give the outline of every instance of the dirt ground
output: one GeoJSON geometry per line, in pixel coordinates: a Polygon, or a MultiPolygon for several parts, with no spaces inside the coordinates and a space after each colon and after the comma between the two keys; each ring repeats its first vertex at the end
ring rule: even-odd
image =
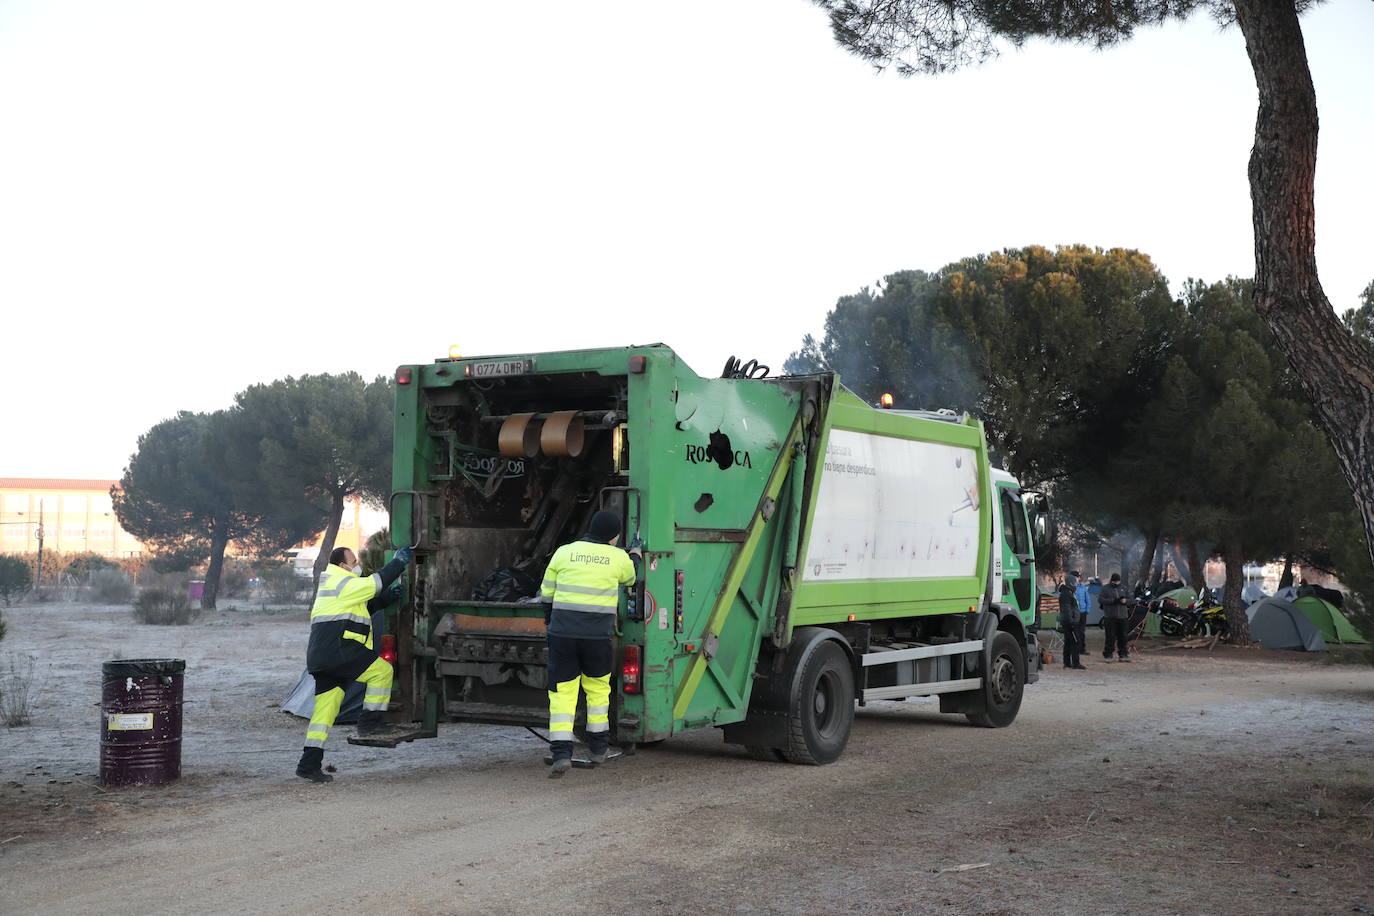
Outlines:
{"type": "Polygon", "coordinates": [[[1091,652],[1088,671],[1047,670],[1010,729],[986,731],[938,714],[933,699],[879,704],[860,710],[848,750],[833,766],[805,767],[754,761],[707,729],[555,782],[544,779],[541,744],[522,729],[445,725],[437,738],[388,751],[350,746],[336,733],[326,759],[339,770],[333,785],[310,785],[292,775],[305,724],[275,708],[301,674],[306,615],[227,611],[180,629],[135,626],[124,608],[46,605],[11,609],[0,656],[36,659],[34,724],[0,733],[0,913],[247,912],[296,913],[652,913],[1230,914],[1374,912],[1374,669],[1296,653],[1164,649],[1152,642],[1132,664],[1104,664],[1091,652]],[[104,790],[98,787],[100,663],[118,657],[177,657],[187,659],[183,780],[163,790],[104,790]]]}

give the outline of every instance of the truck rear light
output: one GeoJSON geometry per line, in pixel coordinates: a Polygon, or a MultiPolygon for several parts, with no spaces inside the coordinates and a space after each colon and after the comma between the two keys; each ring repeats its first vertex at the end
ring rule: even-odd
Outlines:
{"type": "Polygon", "coordinates": [[[628,362],[628,372],[631,374],[641,374],[645,373],[647,365],[647,358],[644,356],[630,356],[628,362]]]}
{"type": "Polygon", "coordinates": [[[381,642],[379,654],[380,658],[394,665],[397,660],[397,656],[395,636],[389,634],[381,637],[381,642]]]}
{"type": "Polygon", "coordinates": [[[621,688],[624,694],[640,694],[642,689],[641,682],[641,646],[629,645],[624,647],[621,677],[621,688]]]}
{"type": "Polygon", "coordinates": [[[395,374],[395,380],[398,385],[407,385],[411,383],[412,379],[412,367],[404,366],[406,367],[398,367],[395,374]]]}

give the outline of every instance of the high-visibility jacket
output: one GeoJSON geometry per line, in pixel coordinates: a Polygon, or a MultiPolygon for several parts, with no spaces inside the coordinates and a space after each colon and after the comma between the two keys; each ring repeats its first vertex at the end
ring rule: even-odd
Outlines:
{"type": "Polygon", "coordinates": [[[371,617],[366,604],[384,588],[381,574],[360,577],[341,567],[331,564],[322,573],[310,615],[311,629],[307,652],[307,669],[312,672],[332,672],[344,677],[356,676],[352,669],[362,672],[377,657],[373,647],[371,617]]]}
{"type": "Polygon", "coordinates": [[[581,540],[560,547],[552,556],[541,586],[541,600],[552,603],[548,631],[550,635],[581,639],[610,638],[613,634],[619,599],[619,587],[634,584],[636,577],[635,567],[628,554],[622,549],[599,541],[581,540]]]}

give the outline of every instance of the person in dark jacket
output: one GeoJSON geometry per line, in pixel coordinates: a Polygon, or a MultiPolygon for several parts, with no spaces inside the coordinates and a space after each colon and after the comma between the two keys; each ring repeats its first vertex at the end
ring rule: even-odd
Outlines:
{"type": "Polygon", "coordinates": [[[364,703],[357,725],[358,736],[385,740],[408,731],[384,724],[383,715],[389,704],[393,672],[392,665],[378,655],[373,638],[370,614],[400,599],[402,587],[394,584],[412,558],[411,548],[403,548],[377,573],[363,578],[356,554],[348,548],[340,547],[331,552],[329,565],[321,575],[310,617],[311,625],[306,668],[315,679],[315,704],[296,776],[315,782],[329,782],[334,778],[322,770],[323,747],[338,714],[348,682],[356,680],[365,684],[364,703]]]}
{"type": "Polygon", "coordinates": [[[1059,606],[1059,624],[1064,636],[1064,668],[1086,670],[1081,663],[1081,656],[1084,646],[1080,639],[1081,625],[1084,615],[1079,606],[1077,598],[1077,573],[1070,573],[1058,590],[1059,606]]]}
{"type": "Polygon", "coordinates": [[[1122,588],[1120,574],[1112,574],[1108,584],[1102,588],[1098,598],[1099,604],[1103,611],[1103,625],[1106,635],[1104,647],[1104,661],[1111,662],[1114,646],[1120,662],[1129,662],[1126,634],[1129,615],[1128,600],[1122,588]]]}

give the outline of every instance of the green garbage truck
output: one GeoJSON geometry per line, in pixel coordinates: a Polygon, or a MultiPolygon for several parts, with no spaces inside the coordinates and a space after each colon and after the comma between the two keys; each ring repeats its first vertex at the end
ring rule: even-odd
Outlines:
{"type": "Polygon", "coordinates": [[[773,377],[700,377],[667,346],[657,345],[446,360],[397,368],[391,533],[394,544],[415,546],[406,599],[388,619],[398,665],[391,718],[416,723],[416,735],[433,735],[442,720],[541,726],[548,721],[543,607],[532,599],[553,550],[581,535],[591,514],[603,507],[621,514],[625,545],[643,549],[639,580],[620,595],[611,717],[614,742],[628,749],[709,725],[754,756],[811,764],[835,762],[848,740],[857,704],[938,695],[940,708],[986,728],[1010,725],[1040,664],[1035,635],[1035,537],[1046,528],[1033,496],[991,463],[981,423],[963,414],[874,408],[843,387],[835,373],[773,377]]]}

